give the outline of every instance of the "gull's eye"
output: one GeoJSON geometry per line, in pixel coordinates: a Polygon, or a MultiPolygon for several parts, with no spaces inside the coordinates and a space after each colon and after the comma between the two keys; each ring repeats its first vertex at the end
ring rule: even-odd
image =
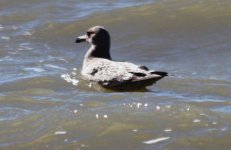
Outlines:
{"type": "Polygon", "coordinates": [[[94,33],[95,32],[88,31],[87,34],[88,37],[92,36],[90,35],[94,33]]]}

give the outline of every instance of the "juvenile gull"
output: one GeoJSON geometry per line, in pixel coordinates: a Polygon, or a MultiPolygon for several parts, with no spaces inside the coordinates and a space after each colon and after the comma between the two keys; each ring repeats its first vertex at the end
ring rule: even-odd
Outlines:
{"type": "Polygon", "coordinates": [[[110,36],[103,26],[95,26],[87,30],[86,35],[81,36],[76,39],[76,43],[87,42],[91,44],[90,48],[85,55],[83,62],[81,73],[84,79],[95,82],[106,88],[122,90],[125,89],[131,89],[144,88],[147,86],[151,85],[162,78],[167,76],[167,72],[158,71],[150,70],[145,66],[139,66],[132,63],[127,62],[113,61],[110,54],[110,36]]]}

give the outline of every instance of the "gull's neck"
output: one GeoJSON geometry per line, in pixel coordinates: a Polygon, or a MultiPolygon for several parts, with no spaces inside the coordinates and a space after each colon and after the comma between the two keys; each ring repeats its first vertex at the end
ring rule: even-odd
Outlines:
{"type": "Polygon", "coordinates": [[[110,44],[104,45],[95,45],[93,43],[87,52],[85,56],[85,59],[96,58],[103,58],[111,60],[110,51],[110,44]]]}

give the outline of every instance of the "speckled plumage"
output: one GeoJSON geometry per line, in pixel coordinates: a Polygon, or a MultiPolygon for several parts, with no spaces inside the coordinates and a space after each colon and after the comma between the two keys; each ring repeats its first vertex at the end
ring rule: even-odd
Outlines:
{"type": "Polygon", "coordinates": [[[77,43],[85,41],[89,42],[92,45],[86,54],[84,59],[81,73],[84,79],[91,81],[97,82],[104,87],[111,88],[115,88],[122,89],[128,87],[130,88],[135,87],[144,87],[150,85],[168,74],[165,72],[155,72],[154,70],[150,70],[144,66],[139,66],[132,63],[115,61],[111,60],[110,51],[110,37],[107,31],[103,27],[99,26],[95,26],[88,30],[86,35],[79,37],[76,41],[77,43]]]}

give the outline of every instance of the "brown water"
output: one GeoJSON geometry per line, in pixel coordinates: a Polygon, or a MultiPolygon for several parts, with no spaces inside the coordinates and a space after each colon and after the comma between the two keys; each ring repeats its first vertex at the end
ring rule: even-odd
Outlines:
{"type": "Polygon", "coordinates": [[[30,1],[22,0],[12,1],[0,0],[0,137],[0,150],[60,149],[79,150],[170,150],[229,150],[231,146],[231,52],[231,0],[178,0],[134,1],[124,2],[119,0],[94,2],[95,1],[51,0],[30,1]],[[149,87],[147,91],[125,92],[114,92],[92,86],[92,84],[81,79],[79,73],[84,55],[88,46],[87,44],[74,44],[75,38],[93,25],[102,25],[110,31],[112,39],[112,57],[116,60],[129,61],[139,64],[146,65],[150,68],[166,71],[173,76],[164,78],[156,84],[149,87]]]}

